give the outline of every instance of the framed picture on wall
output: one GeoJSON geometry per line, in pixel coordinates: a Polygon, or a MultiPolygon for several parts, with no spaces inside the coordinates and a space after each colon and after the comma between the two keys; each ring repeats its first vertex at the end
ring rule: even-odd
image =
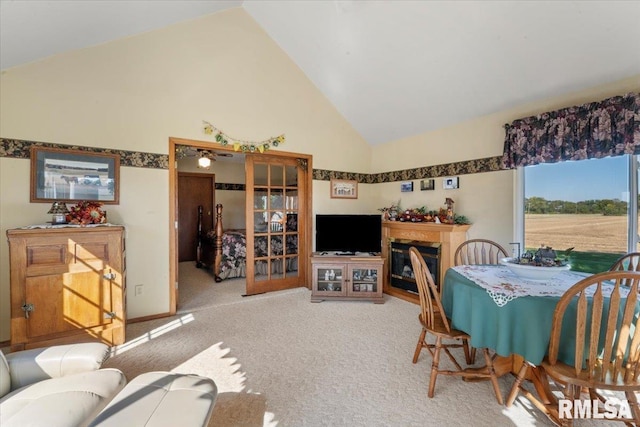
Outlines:
{"type": "Polygon", "coordinates": [[[458,189],[459,187],[459,181],[458,177],[447,177],[443,178],[443,188],[446,189],[458,189]]]}
{"type": "Polygon", "coordinates": [[[106,204],[119,204],[119,177],[120,155],[111,153],[98,153],[86,151],[54,148],[48,148],[33,146],[31,150],[31,181],[30,202],[45,202],[62,201],[66,202],[87,201],[94,201],[106,204]]]}
{"type": "Polygon", "coordinates": [[[422,191],[429,190],[434,190],[435,188],[435,180],[433,179],[430,179],[426,180],[422,180],[420,184],[420,188],[422,191]]]}
{"type": "Polygon", "coordinates": [[[401,185],[401,192],[412,192],[413,190],[413,182],[411,181],[407,182],[402,182],[401,185]]]}
{"type": "Polygon", "coordinates": [[[358,184],[356,180],[352,180],[332,179],[330,182],[330,198],[338,198],[357,199],[358,195],[357,190],[357,184],[358,184]]]}

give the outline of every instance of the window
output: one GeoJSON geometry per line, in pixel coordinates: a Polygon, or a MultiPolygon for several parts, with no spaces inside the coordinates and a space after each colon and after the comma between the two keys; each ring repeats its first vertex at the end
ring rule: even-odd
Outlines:
{"type": "Polygon", "coordinates": [[[560,253],[573,247],[570,258],[572,268],[579,271],[596,272],[607,270],[619,256],[627,252],[638,250],[637,226],[638,222],[638,185],[637,157],[628,155],[578,161],[570,161],[524,167],[518,175],[522,182],[521,186],[523,197],[521,230],[525,249],[536,249],[542,246],[550,246],[560,253]]]}

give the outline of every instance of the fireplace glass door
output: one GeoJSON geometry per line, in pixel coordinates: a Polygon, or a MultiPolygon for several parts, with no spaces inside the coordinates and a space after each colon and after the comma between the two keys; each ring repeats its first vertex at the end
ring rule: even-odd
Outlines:
{"type": "Polygon", "coordinates": [[[441,243],[404,240],[395,240],[391,242],[391,264],[390,268],[391,280],[390,279],[391,286],[405,290],[409,292],[417,294],[418,290],[409,254],[409,248],[414,247],[418,250],[424,259],[438,290],[440,289],[439,278],[441,243]]]}

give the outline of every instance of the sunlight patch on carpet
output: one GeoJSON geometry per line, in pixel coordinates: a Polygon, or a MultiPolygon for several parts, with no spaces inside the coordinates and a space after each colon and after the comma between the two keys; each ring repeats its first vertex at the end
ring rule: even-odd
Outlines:
{"type": "Polygon", "coordinates": [[[264,427],[275,427],[278,425],[278,421],[275,418],[275,414],[272,413],[267,411],[264,415],[263,426],[264,427]]]}
{"type": "Polygon", "coordinates": [[[225,346],[223,342],[218,342],[190,358],[177,366],[171,371],[177,373],[197,373],[200,375],[207,376],[215,381],[219,393],[233,392],[238,393],[244,391],[247,377],[241,365],[236,357],[227,357],[231,350],[225,346]]]}
{"type": "Polygon", "coordinates": [[[194,316],[191,314],[187,314],[160,327],[153,329],[146,333],[134,339],[112,348],[111,353],[111,357],[118,355],[137,347],[180,327],[185,325],[195,320],[194,316]]]}

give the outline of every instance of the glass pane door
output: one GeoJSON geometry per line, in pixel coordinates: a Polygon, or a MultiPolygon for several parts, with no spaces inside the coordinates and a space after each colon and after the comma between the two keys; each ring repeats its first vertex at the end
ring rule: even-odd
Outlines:
{"type": "Polygon", "coordinates": [[[252,257],[248,255],[247,286],[247,294],[300,286],[299,263],[300,252],[299,247],[301,241],[299,223],[300,216],[299,203],[300,190],[299,185],[301,171],[295,159],[277,158],[266,158],[255,155],[247,157],[249,169],[248,179],[251,178],[252,188],[247,187],[247,197],[252,210],[248,218],[248,227],[247,242],[248,248],[253,247],[252,257]],[[249,242],[253,236],[253,245],[249,242]]]}

